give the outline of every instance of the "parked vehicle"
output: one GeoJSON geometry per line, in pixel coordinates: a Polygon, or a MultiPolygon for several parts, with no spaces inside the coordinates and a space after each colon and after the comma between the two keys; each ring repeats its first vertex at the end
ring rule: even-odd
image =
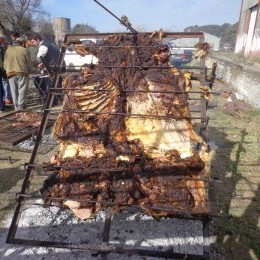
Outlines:
{"type": "MultiPolygon", "coordinates": [[[[79,55],[75,50],[73,46],[69,46],[66,50],[66,52],[64,56],[64,61],[66,65],[66,70],[73,70],[77,71],[80,70],[81,66],[85,64],[97,64],[98,62],[98,58],[93,55],[89,54],[84,56],[79,55]]],[[[80,39],[83,45],[87,45],[91,42],[97,43],[95,42],[98,40],[94,39],[80,39]]]]}
{"type": "Polygon", "coordinates": [[[175,67],[179,68],[183,65],[191,62],[193,57],[193,53],[192,49],[188,49],[176,46],[176,45],[170,42],[165,43],[167,44],[167,45],[170,49],[171,54],[170,59],[170,63],[175,67]]]}
{"type": "Polygon", "coordinates": [[[175,50],[171,50],[171,54],[170,61],[171,65],[172,65],[179,68],[184,64],[190,63],[192,60],[192,52],[191,50],[183,49],[177,49],[175,50]]]}

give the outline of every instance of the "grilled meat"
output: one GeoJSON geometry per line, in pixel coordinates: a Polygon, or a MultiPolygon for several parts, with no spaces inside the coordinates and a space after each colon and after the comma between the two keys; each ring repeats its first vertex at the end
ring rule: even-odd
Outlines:
{"type": "Polygon", "coordinates": [[[203,144],[203,140],[193,130],[187,101],[188,97],[186,90],[188,82],[184,75],[168,65],[169,51],[164,45],[155,39],[143,34],[136,36],[127,36],[123,34],[110,36],[99,45],[89,47],[88,52],[98,57],[99,63],[94,67],[88,69],[88,73],[83,75],[76,74],[70,75],[65,79],[63,84],[64,100],[63,109],[67,111],[60,114],[54,128],[54,135],[60,143],[58,156],[53,160],[60,168],[47,179],[42,189],[43,194],[52,197],[57,197],[61,199],[61,206],[68,207],[80,218],[89,218],[96,212],[108,207],[117,211],[131,205],[137,205],[155,218],[172,217],[178,214],[195,213],[200,209],[200,213],[207,213],[206,196],[204,189],[204,183],[198,179],[205,174],[205,163],[196,149],[198,143],[203,144]]]}

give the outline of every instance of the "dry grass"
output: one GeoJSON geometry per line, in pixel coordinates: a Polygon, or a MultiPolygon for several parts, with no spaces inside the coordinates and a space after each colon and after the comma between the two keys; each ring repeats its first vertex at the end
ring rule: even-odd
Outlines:
{"type": "Polygon", "coordinates": [[[260,63],[260,61],[259,57],[247,58],[246,58],[241,54],[237,54],[233,52],[229,51],[211,51],[210,54],[212,56],[222,59],[228,60],[234,62],[232,63],[248,65],[253,65],[256,63],[260,63]]]}
{"type": "MultiPolygon", "coordinates": [[[[216,249],[224,255],[228,259],[260,259],[260,246],[259,218],[260,208],[259,204],[260,194],[260,177],[259,173],[260,159],[260,150],[259,146],[260,138],[259,132],[260,118],[260,110],[253,109],[248,113],[240,113],[240,117],[234,117],[224,114],[222,110],[223,106],[223,99],[220,97],[215,97],[215,101],[220,106],[208,112],[211,118],[209,129],[209,134],[210,140],[218,146],[213,163],[212,175],[221,182],[214,183],[213,187],[215,198],[217,205],[216,214],[223,216],[219,218],[214,218],[212,223],[217,234],[217,238],[216,249]]],[[[228,86],[222,85],[218,85],[218,91],[227,90],[228,86]]]]}

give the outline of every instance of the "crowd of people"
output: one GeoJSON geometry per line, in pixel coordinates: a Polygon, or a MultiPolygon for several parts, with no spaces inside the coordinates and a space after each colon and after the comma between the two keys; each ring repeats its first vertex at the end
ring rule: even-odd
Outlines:
{"type": "MultiPolygon", "coordinates": [[[[13,104],[15,110],[22,110],[26,109],[26,101],[29,85],[29,78],[30,74],[43,73],[44,66],[41,58],[43,57],[47,64],[51,67],[57,64],[59,53],[59,48],[42,39],[41,35],[37,33],[32,33],[26,36],[22,36],[17,32],[12,32],[9,41],[7,36],[3,34],[0,34],[0,113],[4,112],[7,104],[13,104]],[[37,54],[35,58],[32,49],[37,49],[37,54]]],[[[37,87],[41,95],[47,95],[48,89],[51,86],[52,82],[50,77],[46,77],[42,79],[39,77],[35,77],[34,80],[37,87]]]]}

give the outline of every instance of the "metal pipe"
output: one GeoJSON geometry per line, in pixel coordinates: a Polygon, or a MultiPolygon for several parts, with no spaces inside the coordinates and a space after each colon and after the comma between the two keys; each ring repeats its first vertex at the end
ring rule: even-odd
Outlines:
{"type": "MultiPolygon", "coordinates": [[[[96,203],[100,203],[111,206],[118,205],[118,203],[102,200],[80,199],[76,196],[58,197],[42,196],[30,194],[25,194],[17,193],[15,198],[19,199],[20,197],[30,199],[52,200],[56,202],[62,202],[68,200],[80,202],[96,203]]],[[[176,207],[168,205],[162,205],[161,207],[159,206],[150,206],[148,207],[154,210],[162,210],[171,211],[177,213],[181,213],[192,214],[192,212],[188,212],[187,210],[182,210],[176,209],[176,207]]],[[[125,206],[125,207],[129,206],[140,207],[139,205],[135,204],[127,204],[121,203],[120,206],[125,206]]],[[[176,200],[176,202],[181,202],[188,201],[188,199],[178,199],[180,200],[176,200]]],[[[207,200],[205,200],[205,204],[211,204],[214,202],[207,200]]],[[[78,194],[81,195],[83,194],[78,194]]]]}
{"type": "MultiPolygon", "coordinates": [[[[172,69],[176,67],[165,66],[151,65],[148,66],[144,65],[119,65],[121,66],[115,65],[106,65],[108,66],[102,65],[95,65],[99,68],[114,68],[125,69],[130,68],[147,69],[153,68],[160,69],[172,69]]],[[[196,69],[200,70],[205,68],[204,67],[194,66],[185,66],[180,69],[196,69]]],[[[73,68],[80,68],[83,66],[81,65],[72,65],[73,68]]],[[[66,66],[69,67],[70,67],[70,65],[66,66]]],[[[75,71],[74,69],[73,72],[75,71]]],[[[68,72],[70,72],[69,70],[68,72]]]]}
{"type": "MultiPolygon", "coordinates": [[[[163,39],[165,39],[170,38],[168,39],[177,38],[198,38],[200,42],[201,41],[204,41],[204,36],[203,32],[164,32],[164,36],[163,39]]],[[[83,38],[89,38],[104,39],[112,35],[110,34],[112,33],[90,33],[86,34],[66,34],[64,37],[64,44],[66,44],[70,43],[68,39],[72,38],[72,40],[83,38]]],[[[138,34],[152,35],[155,32],[138,32],[138,34]]],[[[122,35],[122,33],[113,33],[113,35],[122,35]]],[[[127,33],[126,31],[125,35],[132,35],[132,33],[127,33]]]]}
{"type": "Polygon", "coordinates": [[[128,29],[132,32],[132,33],[137,34],[137,31],[133,28],[132,27],[130,23],[129,22],[127,23],[122,20],[122,18],[120,19],[108,9],[98,1],[96,0],[92,0],[95,2],[99,5],[110,14],[115,18],[128,29]]]}
{"type": "MultiPolygon", "coordinates": [[[[163,91],[159,90],[155,91],[147,90],[128,90],[124,89],[120,91],[122,92],[131,93],[158,93],[175,94],[192,94],[194,93],[199,94],[203,93],[204,94],[208,92],[196,91],[163,91]]],[[[62,90],[66,90],[81,91],[85,92],[83,91],[100,92],[112,92],[115,90],[99,89],[93,89],[75,88],[62,88],[62,90]]],[[[49,90],[53,91],[58,90],[55,88],[50,88],[49,90]]],[[[210,92],[210,94],[219,94],[219,92],[210,92]]],[[[134,86],[132,86],[128,88],[134,88],[134,86]]],[[[87,88],[87,85],[86,86],[87,88]]]]}
{"type": "MultiPolygon", "coordinates": [[[[41,124],[39,128],[36,140],[31,156],[29,163],[30,164],[34,164],[43,135],[48,124],[49,114],[48,110],[44,110],[42,119],[41,124]]],[[[22,205],[21,206],[22,198],[19,198],[18,202],[10,227],[7,237],[7,243],[11,243],[9,242],[14,239],[20,218],[22,205]]],[[[33,167],[28,167],[26,173],[22,186],[21,191],[21,193],[25,193],[28,191],[30,184],[33,167]]],[[[54,96],[49,93],[47,99],[45,108],[47,109],[51,107],[53,103],[54,99],[54,96]]],[[[55,72],[52,84],[52,86],[57,87],[59,79],[59,74],[55,72]]],[[[65,47],[62,47],[61,50],[58,60],[58,64],[61,64],[63,61],[63,56],[65,52],[65,47]]]]}
{"type": "MultiPolygon", "coordinates": [[[[87,47],[89,46],[94,49],[96,48],[100,49],[101,48],[123,48],[127,49],[132,48],[140,48],[155,49],[155,46],[145,45],[126,45],[128,46],[120,45],[91,45],[85,44],[87,45],[83,45],[87,47]]],[[[194,47],[188,46],[185,47],[185,46],[181,48],[193,48],[194,51],[199,49],[194,47]]],[[[67,53],[64,55],[79,55],[76,53],[67,53]]],[[[184,54],[169,54],[171,55],[175,55],[180,56],[184,54]]],[[[77,43],[72,43],[69,45],[68,46],[74,45],[77,43]]],[[[177,47],[176,49],[178,49],[177,47]]]]}
{"type": "Polygon", "coordinates": [[[129,255],[135,255],[147,257],[148,256],[153,257],[157,257],[167,259],[189,259],[194,260],[207,259],[202,255],[182,253],[175,253],[172,249],[164,250],[157,250],[159,249],[154,250],[141,248],[136,248],[132,246],[126,245],[124,246],[120,245],[116,245],[108,243],[96,244],[80,244],[82,245],[76,244],[63,242],[38,240],[38,241],[34,240],[22,239],[13,239],[12,242],[13,244],[34,246],[47,247],[63,248],[73,250],[89,250],[97,252],[106,254],[113,253],[129,255]]]}
{"type": "Polygon", "coordinates": [[[47,111],[48,111],[52,114],[58,114],[62,112],[75,113],[87,113],[91,115],[113,115],[129,117],[146,118],[151,118],[168,119],[172,119],[179,120],[184,119],[188,120],[193,119],[202,119],[202,117],[191,117],[193,116],[187,117],[183,117],[169,116],[153,115],[137,114],[121,113],[99,112],[94,112],[78,110],[61,110],[43,109],[47,111]]]}

